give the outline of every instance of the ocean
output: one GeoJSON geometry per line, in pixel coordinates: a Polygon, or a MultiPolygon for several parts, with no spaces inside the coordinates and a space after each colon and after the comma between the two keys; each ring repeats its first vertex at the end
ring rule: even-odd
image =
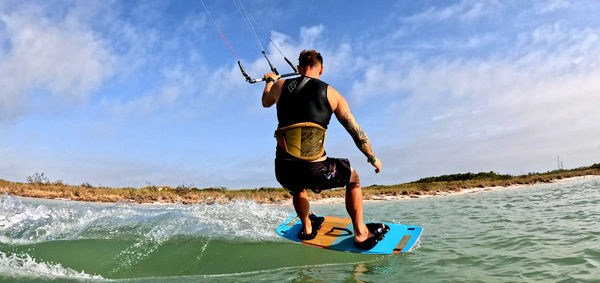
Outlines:
{"type": "MultiPolygon", "coordinates": [[[[108,204],[22,198],[0,194],[0,282],[547,282],[600,282],[600,178],[587,178],[582,180],[479,193],[394,201],[365,202],[364,218],[368,220],[415,225],[425,228],[420,243],[412,252],[399,255],[362,255],[325,250],[290,242],[277,235],[274,229],[294,211],[291,206],[260,205],[250,201],[238,201],[225,204],[171,205],[134,205],[123,202],[108,204]]],[[[343,203],[311,206],[318,214],[347,217],[343,203]]]]}

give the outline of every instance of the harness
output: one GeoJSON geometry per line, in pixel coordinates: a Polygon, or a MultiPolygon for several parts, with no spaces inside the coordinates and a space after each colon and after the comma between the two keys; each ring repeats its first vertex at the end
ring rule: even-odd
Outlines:
{"type": "Polygon", "coordinates": [[[300,160],[307,161],[313,161],[322,157],[324,153],[324,144],[326,136],[326,129],[316,123],[308,122],[303,123],[297,123],[289,126],[278,128],[275,132],[274,136],[277,140],[278,145],[291,155],[300,160]]]}

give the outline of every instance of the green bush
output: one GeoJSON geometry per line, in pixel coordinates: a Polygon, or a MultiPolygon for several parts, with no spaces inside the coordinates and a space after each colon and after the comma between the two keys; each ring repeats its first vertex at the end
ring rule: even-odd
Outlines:
{"type": "Polygon", "coordinates": [[[468,173],[457,174],[443,175],[436,177],[429,177],[420,179],[411,183],[424,183],[445,182],[459,181],[476,180],[488,180],[492,181],[499,180],[505,180],[514,178],[514,176],[508,174],[502,175],[496,173],[492,171],[488,172],[482,172],[475,174],[470,172],[468,173]]]}

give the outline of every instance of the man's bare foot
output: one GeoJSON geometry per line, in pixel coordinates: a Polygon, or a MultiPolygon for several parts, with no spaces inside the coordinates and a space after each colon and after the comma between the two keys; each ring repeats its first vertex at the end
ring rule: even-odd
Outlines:
{"type": "Polygon", "coordinates": [[[385,234],[389,231],[389,226],[382,224],[369,223],[369,224],[364,225],[367,231],[367,237],[363,240],[363,235],[356,235],[355,240],[354,246],[359,249],[364,250],[369,250],[375,247],[379,241],[383,239],[385,234]]]}
{"type": "MultiPolygon", "coordinates": [[[[370,230],[364,223],[362,228],[358,228],[362,231],[358,232],[355,232],[355,242],[360,243],[364,242],[364,241],[377,235],[372,231],[373,227],[372,226],[370,230]]],[[[387,233],[385,224],[380,224],[382,230],[380,231],[384,234],[387,233]]],[[[368,224],[371,225],[375,225],[373,224],[368,224]]]]}
{"type": "Polygon", "coordinates": [[[317,217],[315,213],[313,212],[308,215],[309,220],[305,225],[303,221],[304,227],[298,234],[298,238],[301,240],[310,240],[315,238],[324,220],[324,217],[317,217]]]}
{"type": "Polygon", "coordinates": [[[359,231],[355,231],[355,242],[361,243],[368,239],[375,236],[375,234],[370,231],[364,223],[359,229],[359,231]]]}
{"type": "MultiPolygon", "coordinates": [[[[310,235],[312,232],[312,224],[310,221],[306,223],[305,226],[304,232],[306,235],[310,235]]],[[[313,211],[312,210],[309,214],[309,215],[312,214],[316,216],[316,213],[313,211]]],[[[310,220],[310,217],[309,218],[310,220]]]]}
{"type": "Polygon", "coordinates": [[[312,226],[310,222],[308,223],[307,224],[304,230],[304,234],[309,235],[312,233],[312,226]]]}

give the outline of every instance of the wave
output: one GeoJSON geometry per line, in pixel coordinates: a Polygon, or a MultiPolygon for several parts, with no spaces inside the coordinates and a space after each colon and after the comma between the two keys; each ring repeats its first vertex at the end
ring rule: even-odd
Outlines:
{"type": "Polygon", "coordinates": [[[16,254],[8,255],[0,251],[0,269],[3,275],[21,276],[34,274],[55,277],[83,278],[86,279],[103,279],[103,277],[99,275],[91,275],[84,272],[79,272],[70,268],[65,268],[60,264],[55,264],[43,262],[38,262],[33,258],[27,254],[17,255],[16,254]]]}
{"type": "Polygon", "coordinates": [[[242,242],[253,242],[279,239],[274,229],[291,213],[279,208],[261,205],[251,201],[232,201],[226,204],[166,205],[134,205],[124,202],[118,202],[112,206],[96,205],[87,203],[67,202],[55,207],[25,204],[18,198],[5,194],[0,197],[0,244],[28,244],[59,240],[104,239],[140,240],[158,242],[184,238],[209,238],[242,242]]]}

